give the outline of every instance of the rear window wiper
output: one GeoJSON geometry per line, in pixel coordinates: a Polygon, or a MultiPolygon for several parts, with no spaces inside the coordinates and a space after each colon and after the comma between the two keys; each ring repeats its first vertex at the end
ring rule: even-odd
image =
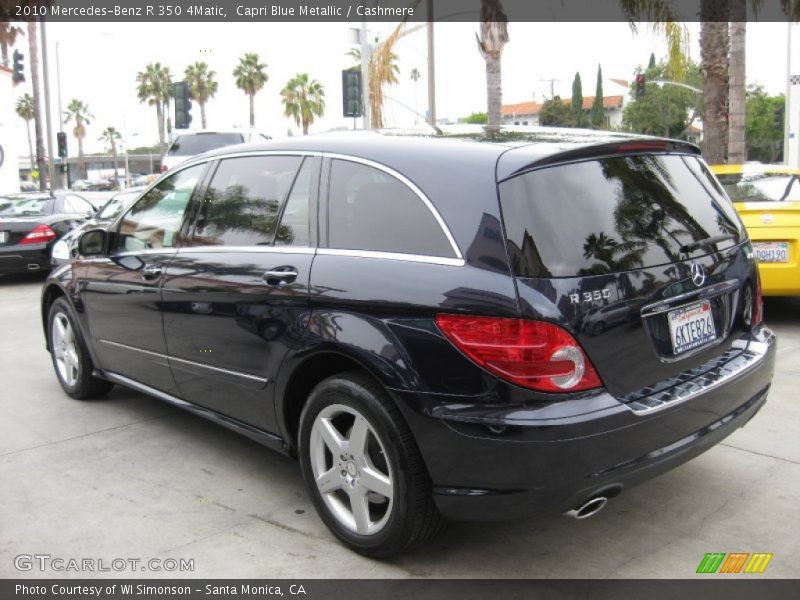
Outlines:
{"type": "Polygon", "coordinates": [[[684,253],[689,253],[699,248],[727,241],[736,240],[736,236],[731,234],[723,235],[711,237],[680,246],[680,251],[684,253]]]}

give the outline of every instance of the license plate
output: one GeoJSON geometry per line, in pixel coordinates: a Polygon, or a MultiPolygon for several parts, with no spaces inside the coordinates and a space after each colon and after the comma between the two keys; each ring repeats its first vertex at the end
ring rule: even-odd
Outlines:
{"type": "Polygon", "coordinates": [[[756,260],[760,263],[788,263],[788,242],[756,242],[753,244],[756,260]]]}
{"type": "Polygon", "coordinates": [[[716,334],[711,306],[709,300],[701,303],[674,310],[668,313],[669,326],[674,354],[677,355],[702,346],[716,339],[716,334]]]}
{"type": "Polygon", "coordinates": [[[3,231],[0,231],[0,243],[5,244],[7,240],[7,232],[3,231]]]}

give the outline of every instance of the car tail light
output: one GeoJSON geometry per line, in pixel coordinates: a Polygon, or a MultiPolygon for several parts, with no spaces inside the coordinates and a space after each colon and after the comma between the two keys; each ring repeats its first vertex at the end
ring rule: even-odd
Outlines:
{"type": "Polygon", "coordinates": [[[437,325],[447,338],[463,353],[480,366],[503,379],[526,388],[547,392],[572,392],[601,387],[602,383],[590,361],[573,336],[562,328],[550,323],[520,319],[442,314],[436,316],[437,325]]]}
{"type": "Polygon", "coordinates": [[[763,303],[761,283],[760,279],[760,275],[757,271],[755,281],[755,287],[754,302],[752,316],[752,326],[754,327],[760,324],[763,318],[763,303]]]}
{"type": "Polygon", "coordinates": [[[57,234],[46,224],[42,224],[37,226],[24,238],[20,242],[21,245],[45,243],[49,242],[57,238],[57,234]]]}

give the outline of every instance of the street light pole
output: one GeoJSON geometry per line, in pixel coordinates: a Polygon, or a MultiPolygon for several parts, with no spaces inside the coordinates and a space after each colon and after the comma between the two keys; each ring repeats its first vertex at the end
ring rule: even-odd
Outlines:
{"type": "Polygon", "coordinates": [[[367,27],[366,16],[361,21],[360,35],[361,57],[362,91],[363,117],[363,129],[371,129],[370,100],[370,85],[369,68],[371,48],[368,38],[369,33],[367,27]]]}
{"type": "Polygon", "coordinates": [[[790,123],[790,109],[791,77],[791,48],[792,20],[787,21],[787,35],[786,78],[785,82],[786,86],[784,113],[784,129],[783,152],[783,163],[789,165],[789,157],[790,133],[789,129],[790,123]]]}
{"type": "Polygon", "coordinates": [[[45,111],[47,138],[48,166],[49,179],[52,193],[55,187],[53,154],[51,113],[49,81],[48,58],[48,50],[45,21],[41,19],[40,24],[42,52],[43,85],[45,100],[45,111]]]}
{"type": "Polygon", "coordinates": [[[434,29],[433,0],[427,0],[427,60],[428,82],[428,121],[435,129],[436,125],[436,103],[435,80],[435,56],[434,29]]]}
{"type": "MultiPolygon", "coordinates": [[[[59,42],[57,41],[55,45],[56,47],[56,65],[57,85],[58,107],[58,130],[59,132],[63,131],[63,127],[64,123],[63,118],[61,85],[60,72],[60,63],[59,42]]],[[[62,183],[65,190],[69,187],[69,180],[67,170],[62,167],[62,183]]],[[[61,164],[66,165],[66,156],[61,164]]]]}

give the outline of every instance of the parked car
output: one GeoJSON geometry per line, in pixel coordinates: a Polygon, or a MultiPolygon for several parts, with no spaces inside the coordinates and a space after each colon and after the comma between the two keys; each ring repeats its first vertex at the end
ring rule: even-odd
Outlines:
{"type": "Polygon", "coordinates": [[[40,188],[35,182],[29,181],[20,181],[20,192],[35,192],[40,188]]]}
{"type": "Polygon", "coordinates": [[[93,217],[68,232],[54,244],[51,253],[51,264],[55,267],[70,263],[71,259],[77,256],[77,242],[80,234],[90,228],[107,227],[126,209],[137,199],[146,188],[138,187],[114,194],[108,201],[93,217]]]}
{"type": "Polygon", "coordinates": [[[248,130],[232,130],[228,131],[208,130],[195,130],[193,131],[185,131],[177,134],[170,144],[162,160],[161,171],[165,172],[177,165],[195,156],[214,149],[237,144],[269,140],[269,136],[248,130]]]}
{"type": "Polygon", "coordinates": [[[0,197],[0,274],[45,270],[50,269],[50,257],[53,246],[57,240],[82,222],[94,215],[96,208],[84,198],[76,194],[68,193],[57,193],[54,198],[48,194],[34,193],[36,194],[22,193],[0,197]]]}
{"type": "Polygon", "coordinates": [[[746,423],[766,402],[774,368],[775,337],[763,324],[758,272],[743,225],[693,144],[599,132],[564,130],[544,136],[509,132],[455,139],[444,136],[398,136],[374,133],[306,137],[210,152],[181,165],[154,185],[109,228],[85,231],[79,239],[79,258],[46,280],[41,307],[46,339],[58,380],[68,396],[81,399],[101,396],[118,383],[203,416],[297,458],[316,511],[337,538],[353,550],[372,557],[391,557],[435,535],[444,519],[491,520],[564,512],[579,519],[592,516],[621,491],[697,456],[746,423]],[[627,325],[597,332],[585,327],[593,309],[606,303],[627,308],[627,325]]]}
{"type": "Polygon", "coordinates": [[[800,169],[778,165],[747,164],[743,165],[715,165],[711,167],[739,213],[751,238],[755,257],[759,265],[764,296],[800,296],[800,169]]]}

